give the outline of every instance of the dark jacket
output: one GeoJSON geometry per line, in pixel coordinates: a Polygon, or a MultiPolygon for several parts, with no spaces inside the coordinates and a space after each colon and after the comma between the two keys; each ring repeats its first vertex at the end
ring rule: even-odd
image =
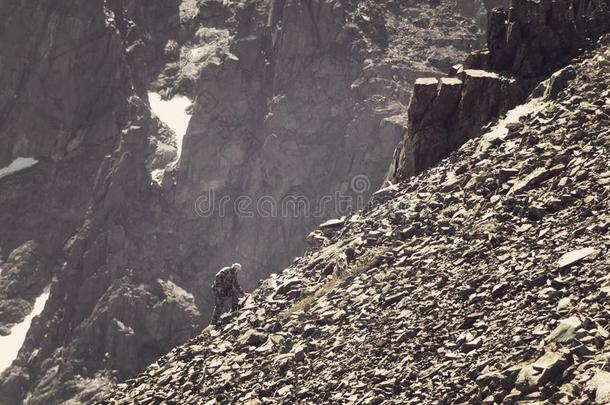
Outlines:
{"type": "Polygon", "coordinates": [[[225,295],[230,295],[234,292],[238,292],[239,294],[244,295],[244,292],[241,287],[237,279],[237,272],[233,268],[229,267],[225,267],[220,270],[216,275],[213,287],[216,294],[225,295]]]}

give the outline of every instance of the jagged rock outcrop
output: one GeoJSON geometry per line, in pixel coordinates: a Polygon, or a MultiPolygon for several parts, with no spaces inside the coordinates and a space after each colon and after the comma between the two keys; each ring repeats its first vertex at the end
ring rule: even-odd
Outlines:
{"type": "Polygon", "coordinates": [[[489,50],[473,54],[467,63],[470,67],[498,71],[505,71],[514,73],[521,77],[538,77],[550,74],[581,50],[591,38],[597,38],[610,29],[610,2],[604,0],[565,2],[520,0],[512,3],[510,10],[494,10],[490,15],[488,37],[489,50]]]}
{"type": "Polygon", "coordinates": [[[422,79],[416,83],[414,95],[409,106],[407,124],[401,146],[396,150],[387,178],[392,181],[398,181],[417,174],[432,166],[471,138],[482,133],[482,126],[499,117],[524,100],[536,84],[563,64],[594,39],[610,29],[610,4],[605,0],[589,2],[571,2],[531,1],[512,1],[510,10],[496,9],[490,13],[487,36],[487,48],[471,54],[463,65],[453,67],[450,78],[440,80],[432,79],[422,79]]]}
{"type": "Polygon", "coordinates": [[[387,161],[401,134],[390,125],[400,121],[415,78],[433,73],[440,75],[477,43],[478,27],[472,20],[455,14],[454,4],[421,4],[362,1],[155,1],[145,3],[113,0],[82,3],[66,1],[0,3],[2,49],[1,76],[7,90],[1,100],[0,162],[4,168],[19,157],[37,158],[35,166],[0,179],[1,227],[2,260],[6,259],[0,285],[8,287],[0,298],[1,317],[6,326],[21,319],[41,288],[51,282],[50,296],[44,311],[33,323],[25,343],[12,367],[1,375],[0,404],[90,402],[110,386],[111,378],[126,379],[174,346],[194,335],[208,316],[210,274],[222,263],[241,259],[249,270],[248,284],[286,264],[304,248],[303,236],[332,212],[315,218],[264,218],[253,221],[231,214],[227,218],[206,219],[194,214],[198,197],[213,188],[219,195],[262,197],[306,196],[309,201],[338,192],[353,196],[358,206],[382,180],[387,161]],[[149,113],[145,92],[152,90],[169,97],[180,92],[193,98],[193,116],[179,162],[172,162],[177,144],[169,130],[149,113]],[[164,171],[158,184],[151,177],[152,170],[164,171]],[[351,181],[357,175],[367,175],[364,185],[351,181]]]}
{"type": "Polygon", "coordinates": [[[329,239],[257,289],[238,313],[224,316],[222,327],[206,329],[199,337],[167,354],[138,377],[121,384],[102,404],[155,403],[205,403],[237,400],[244,403],[499,403],[607,403],[610,314],[608,306],[608,248],[610,175],[607,164],[610,154],[610,38],[606,37],[595,49],[572,62],[573,76],[554,99],[539,100],[542,106],[524,115],[500,136],[493,132],[469,141],[435,167],[379,192],[377,200],[366,211],[327,224],[321,230],[329,239]]]}
{"type": "Polygon", "coordinates": [[[12,251],[5,262],[1,264],[3,276],[0,280],[0,287],[3,293],[0,315],[0,329],[3,335],[8,335],[10,331],[10,326],[21,321],[25,315],[32,310],[32,303],[39,294],[49,283],[49,276],[45,269],[47,265],[45,259],[40,257],[40,248],[36,242],[28,241],[12,251]]]}
{"type": "Polygon", "coordinates": [[[517,80],[482,70],[460,69],[456,77],[421,79],[416,80],[412,101],[409,108],[406,135],[395,157],[397,166],[390,169],[391,179],[407,178],[428,169],[465,143],[469,139],[479,134],[482,127],[497,116],[515,106],[527,96],[527,87],[517,80]]]}

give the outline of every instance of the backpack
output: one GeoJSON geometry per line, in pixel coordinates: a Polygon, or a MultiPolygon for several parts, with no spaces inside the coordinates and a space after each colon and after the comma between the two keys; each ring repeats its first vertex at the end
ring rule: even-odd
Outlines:
{"type": "Polygon", "coordinates": [[[215,292],[220,293],[225,293],[227,289],[224,278],[228,268],[222,268],[215,276],[214,283],[212,284],[212,288],[215,292]]]}

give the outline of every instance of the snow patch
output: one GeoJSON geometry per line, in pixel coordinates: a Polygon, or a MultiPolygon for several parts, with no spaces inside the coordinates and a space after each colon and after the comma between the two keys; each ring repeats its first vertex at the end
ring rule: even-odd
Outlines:
{"type": "Polygon", "coordinates": [[[156,169],[152,171],[151,176],[154,181],[158,184],[161,185],[165,169],[156,169]]]}
{"type": "Polygon", "coordinates": [[[177,156],[178,159],[181,153],[183,137],[186,133],[191,116],[186,110],[193,103],[187,96],[177,95],[169,100],[163,100],[160,94],[153,92],[149,92],[148,95],[151,111],[176,134],[177,156]]]}
{"type": "Polygon", "coordinates": [[[44,291],[35,301],[33,309],[29,315],[19,324],[13,327],[10,334],[6,336],[0,336],[0,346],[2,349],[0,352],[0,373],[10,366],[13,361],[17,358],[18,353],[24,342],[32,321],[34,317],[38,316],[42,312],[49,297],[50,291],[48,286],[44,291]]]}
{"type": "Polygon", "coordinates": [[[23,157],[19,157],[12,162],[9,166],[0,169],[0,179],[7,176],[11,175],[17,172],[31,167],[38,163],[38,160],[30,157],[25,158],[23,157]]]}
{"type": "Polygon", "coordinates": [[[134,330],[130,327],[125,325],[124,323],[119,320],[115,318],[114,317],[113,321],[117,327],[118,330],[126,336],[134,336],[135,334],[134,330]]]}
{"type": "Polygon", "coordinates": [[[479,151],[487,149],[492,142],[497,139],[503,140],[509,133],[508,125],[520,122],[521,118],[527,115],[536,113],[542,110],[546,105],[545,101],[535,98],[508,111],[503,119],[499,121],[497,125],[492,128],[489,132],[485,133],[482,137],[483,141],[480,146],[479,151]]]}

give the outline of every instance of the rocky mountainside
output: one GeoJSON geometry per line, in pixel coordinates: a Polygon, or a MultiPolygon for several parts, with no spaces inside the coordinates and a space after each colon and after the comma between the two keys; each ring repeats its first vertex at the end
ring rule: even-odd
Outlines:
{"type": "Polygon", "coordinates": [[[174,349],[137,377],[121,384],[102,404],[155,403],[486,403],[610,403],[608,276],[610,209],[610,36],[597,37],[610,29],[609,2],[513,2],[509,15],[498,12],[490,24],[488,49],[471,55],[463,66],[454,67],[452,78],[418,80],[408,112],[408,127],[388,178],[401,181],[377,191],[367,209],[324,224],[315,232],[317,247],[262,283],[237,313],[224,315],[221,327],[209,327],[187,344],[174,349]],[[439,142],[418,141],[423,134],[439,142]]]}
{"type": "Polygon", "coordinates": [[[320,228],[328,238],[325,245],[294,261],[291,266],[265,280],[236,315],[225,315],[221,328],[210,327],[186,345],[174,349],[139,376],[123,384],[102,403],[300,403],[516,403],[607,403],[610,399],[608,277],[610,209],[610,174],[607,163],[610,156],[610,37],[605,38],[539,87],[540,97],[530,97],[522,119],[507,121],[465,144],[432,169],[376,193],[374,202],[364,211],[320,228]],[[567,70],[570,74],[559,88],[554,86],[567,70]]]}
{"type": "Polygon", "coordinates": [[[106,31],[101,6],[74,2],[47,2],[31,8],[11,1],[1,1],[0,6],[0,36],[3,45],[0,51],[0,83],[3,89],[0,99],[0,168],[9,167],[19,159],[32,159],[33,165],[0,179],[0,263],[5,262],[0,280],[0,334],[6,334],[10,326],[24,318],[31,309],[31,303],[50,282],[52,275],[63,262],[61,252],[65,243],[82,222],[89,200],[93,180],[104,155],[113,151],[117,141],[113,134],[120,120],[115,107],[129,92],[128,71],[119,62],[122,52],[119,40],[106,31]]]}
{"type": "Polygon", "coordinates": [[[229,209],[225,215],[205,215],[210,203],[245,196],[254,201],[269,197],[278,202],[305,199],[311,203],[341,193],[356,202],[343,208],[346,214],[356,209],[381,184],[393,151],[404,134],[408,102],[415,79],[430,75],[440,76],[479,44],[487,10],[503,1],[460,0],[455,2],[290,0],[280,1],[156,0],[144,3],[131,0],[62,1],[0,1],[0,82],[5,90],[0,96],[0,323],[0,335],[6,335],[29,314],[35,301],[49,285],[51,294],[41,315],[35,319],[15,363],[0,376],[0,404],[86,402],[108,386],[109,378],[127,379],[178,344],[195,335],[210,314],[210,276],[222,265],[239,259],[247,270],[247,286],[290,263],[305,247],[304,237],[320,222],[337,215],[336,209],[312,215],[244,216],[229,209]],[[191,98],[191,119],[183,142],[150,111],[149,91],[169,99],[178,94],[191,98]],[[365,179],[364,187],[354,187],[354,179],[365,179]]]}

